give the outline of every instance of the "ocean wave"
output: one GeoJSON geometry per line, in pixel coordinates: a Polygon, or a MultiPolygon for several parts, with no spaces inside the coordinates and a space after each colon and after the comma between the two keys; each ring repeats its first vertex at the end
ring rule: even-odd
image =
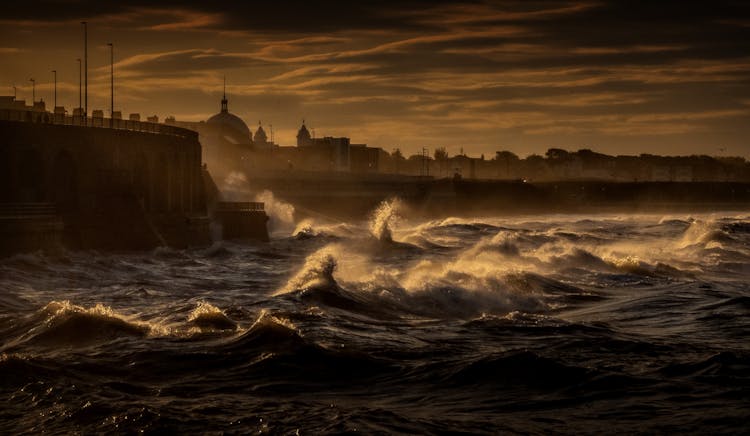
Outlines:
{"type": "Polygon", "coordinates": [[[221,240],[213,242],[211,246],[207,248],[200,250],[199,253],[202,256],[206,258],[227,258],[233,256],[234,252],[228,248],[228,242],[221,240]]]}
{"type": "Polygon", "coordinates": [[[423,235],[415,234],[411,234],[413,235],[408,235],[403,238],[403,243],[410,245],[408,246],[417,247],[423,250],[448,250],[452,248],[451,246],[447,245],[443,245],[437,242],[432,241],[431,239],[423,235]]]}
{"type": "Polygon", "coordinates": [[[457,218],[447,218],[437,222],[430,223],[430,228],[436,231],[466,233],[495,233],[503,228],[491,224],[474,221],[470,221],[457,218]]]}
{"type": "Polygon", "coordinates": [[[690,225],[694,220],[690,219],[683,219],[677,218],[670,216],[666,216],[661,218],[658,222],[659,225],[664,226],[686,227],[690,225]]]}
{"type": "Polygon", "coordinates": [[[721,226],[722,230],[730,234],[750,234],[750,222],[741,221],[735,222],[725,224],[721,226]]]}
{"type": "Polygon", "coordinates": [[[703,220],[694,220],[684,232],[678,246],[680,248],[686,248],[700,244],[704,246],[712,242],[721,243],[730,243],[734,241],[727,231],[723,230],[716,221],[712,220],[705,221],[703,220]]]}
{"type": "Polygon", "coordinates": [[[248,370],[253,370],[248,375],[262,379],[265,386],[269,387],[278,382],[285,384],[293,380],[301,380],[308,384],[349,384],[354,380],[362,381],[361,377],[379,374],[391,367],[390,363],[357,350],[340,346],[324,346],[304,336],[295,325],[288,320],[264,311],[250,328],[241,335],[222,345],[215,351],[235,353],[251,358],[245,365],[248,370]]]}
{"type": "Polygon", "coordinates": [[[724,351],[710,356],[702,360],[690,362],[680,362],[671,364],[664,367],[660,370],[662,374],[673,377],[677,376],[686,377],[694,377],[703,379],[720,377],[735,380],[744,383],[750,382],[750,356],[744,353],[737,353],[728,351],[724,351]]]}
{"type": "Polygon", "coordinates": [[[337,266],[337,262],[332,252],[333,248],[328,246],[307,257],[305,263],[295,276],[288,281],[285,287],[276,292],[275,295],[283,294],[315,287],[328,287],[336,284],[333,273],[337,266]]]}
{"type": "Polygon", "coordinates": [[[501,335],[539,335],[579,337],[587,338],[600,337],[610,337],[614,335],[614,331],[608,324],[601,322],[588,322],[584,323],[568,321],[545,314],[537,314],[514,311],[502,316],[483,314],[477,318],[468,320],[462,325],[467,328],[476,329],[494,336],[501,335]]]}
{"type": "Polygon", "coordinates": [[[574,290],[573,288],[551,279],[531,274],[499,269],[492,263],[479,261],[475,256],[461,257],[448,263],[424,261],[404,269],[385,269],[374,266],[366,257],[360,260],[360,265],[342,273],[338,279],[334,275],[341,264],[338,259],[345,259],[344,265],[356,262],[343,246],[327,246],[309,256],[300,270],[275,295],[293,295],[297,300],[311,304],[319,304],[373,314],[389,313],[393,316],[411,314],[440,317],[464,317],[492,311],[505,313],[520,309],[531,312],[549,309],[543,301],[543,294],[574,290]]]}
{"type": "Polygon", "coordinates": [[[211,304],[206,302],[199,302],[196,308],[192,311],[188,317],[188,323],[193,326],[197,327],[200,331],[231,330],[237,330],[238,326],[236,322],[230,319],[222,310],[211,304]]]}
{"type": "Polygon", "coordinates": [[[306,218],[297,223],[292,233],[292,237],[298,240],[315,239],[329,239],[334,240],[338,239],[359,237],[363,235],[362,230],[356,226],[346,222],[334,223],[322,223],[310,218],[306,218]]]}
{"type": "Polygon", "coordinates": [[[159,246],[154,248],[151,253],[154,258],[159,259],[179,259],[181,260],[190,259],[188,255],[185,250],[180,250],[165,246],[159,246]]]}
{"type": "Polygon", "coordinates": [[[442,382],[449,384],[456,384],[463,387],[474,386],[479,386],[485,389],[489,387],[511,387],[522,386],[526,387],[551,388],[573,385],[581,382],[587,379],[589,371],[585,368],[578,367],[565,364],[555,359],[545,357],[532,351],[516,351],[494,356],[484,356],[469,362],[460,364],[457,370],[451,373],[442,382]]]}
{"type": "Polygon", "coordinates": [[[240,350],[244,349],[261,350],[270,352],[276,350],[289,350],[307,343],[296,326],[287,319],[273,315],[268,311],[263,310],[258,316],[251,326],[244,332],[227,343],[221,346],[222,349],[235,349],[240,350]]]}
{"type": "Polygon", "coordinates": [[[117,313],[110,307],[100,304],[87,308],[72,304],[68,301],[52,301],[26,320],[24,328],[26,332],[12,343],[10,349],[22,345],[26,346],[61,347],[75,347],[107,342],[120,338],[130,337],[137,338],[145,337],[158,331],[158,327],[147,323],[134,320],[117,313]]]}

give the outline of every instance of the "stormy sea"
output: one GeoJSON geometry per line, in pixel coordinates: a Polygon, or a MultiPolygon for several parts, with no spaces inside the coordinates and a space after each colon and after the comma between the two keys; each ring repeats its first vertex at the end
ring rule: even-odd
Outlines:
{"type": "Polygon", "coordinates": [[[282,209],[273,211],[270,243],[217,242],[209,248],[119,254],[76,252],[23,254],[0,260],[0,433],[236,433],[311,434],[347,432],[428,434],[443,433],[739,433],[748,431],[750,399],[750,215],[741,212],[661,215],[544,215],[505,217],[416,219],[400,201],[384,202],[366,221],[337,222],[320,217],[294,221],[282,209]]]}

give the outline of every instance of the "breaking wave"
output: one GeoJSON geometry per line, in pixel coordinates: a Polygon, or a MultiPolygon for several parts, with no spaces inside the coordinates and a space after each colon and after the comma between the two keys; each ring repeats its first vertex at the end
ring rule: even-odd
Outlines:
{"type": "Polygon", "coordinates": [[[110,307],[100,304],[87,308],[72,304],[68,301],[52,301],[31,316],[25,323],[29,330],[13,345],[60,347],[74,347],[106,342],[121,338],[141,338],[158,332],[158,328],[147,323],[136,321],[113,311],[110,307]]]}
{"type": "Polygon", "coordinates": [[[371,233],[374,238],[382,242],[389,242],[393,241],[392,227],[399,217],[399,210],[403,207],[402,202],[398,199],[391,199],[381,203],[373,212],[369,224],[369,228],[371,233]]]}
{"type": "Polygon", "coordinates": [[[192,325],[202,330],[236,330],[238,327],[237,323],[233,321],[220,309],[215,306],[205,302],[200,302],[196,308],[192,311],[188,317],[188,322],[192,325]]]}

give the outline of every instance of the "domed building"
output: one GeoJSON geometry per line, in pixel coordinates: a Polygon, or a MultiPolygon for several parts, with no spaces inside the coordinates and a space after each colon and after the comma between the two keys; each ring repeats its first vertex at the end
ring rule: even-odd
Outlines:
{"type": "Polygon", "coordinates": [[[221,103],[221,112],[209,118],[206,123],[209,128],[215,131],[218,135],[231,142],[237,144],[249,144],[251,141],[251,134],[250,130],[243,120],[228,112],[228,102],[225,91],[221,103]]]}
{"type": "Polygon", "coordinates": [[[203,152],[203,160],[211,168],[221,167],[225,171],[236,170],[247,154],[253,150],[252,134],[246,123],[239,117],[229,112],[225,83],[223,96],[221,100],[221,108],[220,112],[212,116],[207,120],[198,124],[197,129],[203,152]]]}

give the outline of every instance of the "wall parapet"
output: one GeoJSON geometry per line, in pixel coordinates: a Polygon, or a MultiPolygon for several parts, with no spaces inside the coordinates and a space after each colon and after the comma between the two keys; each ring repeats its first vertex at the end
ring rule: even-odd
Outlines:
{"type": "Polygon", "coordinates": [[[96,128],[103,128],[134,131],[173,136],[198,140],[198,133],[192,130],[169,125],[143,121],[93,117],[85,117],[77,115],[70,115],[29,110],[5,109],[0,109],[0,121],[10,121],[73,126],[96,128]]]}

